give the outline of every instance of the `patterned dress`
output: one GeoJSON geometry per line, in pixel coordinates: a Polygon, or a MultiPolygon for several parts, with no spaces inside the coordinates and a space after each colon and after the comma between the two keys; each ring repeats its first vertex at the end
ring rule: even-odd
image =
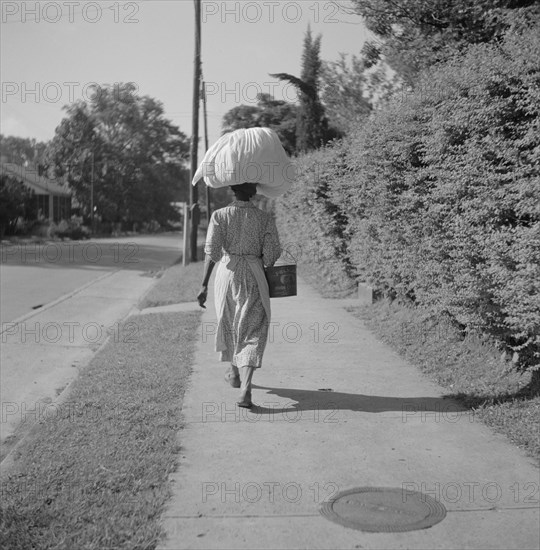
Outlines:
{"type": "Polygon", "coordinates": [[[270,300],[263,266],[272,266],[282,254],[278,234],[272,215],[260,210],[252,202],[235,200],[227,207],[214,211],[209,225],[205,247],[205,252],[217,265],[215,280],[215,303],[218,322],[216,338],[216,351],[221,353],[221,361],[228,361],[238,368],[248,366],[257,368],[261,367],[263,355],[266,345],[270,320],[270,300]]]}

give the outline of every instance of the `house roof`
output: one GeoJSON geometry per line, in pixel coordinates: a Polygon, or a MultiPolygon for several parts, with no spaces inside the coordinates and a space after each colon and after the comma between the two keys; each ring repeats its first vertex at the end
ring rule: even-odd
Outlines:
{"type": "Polygon", "coordinates": [[[30,167],[26,167],[13,163],[0,163],[0,174],[10,176],[22,181],[24,185],[31,189],[38,195],[72,196],[67,184],[61,184],[59,180],[52,180],[38,174],[37,168],[30,167]]]}

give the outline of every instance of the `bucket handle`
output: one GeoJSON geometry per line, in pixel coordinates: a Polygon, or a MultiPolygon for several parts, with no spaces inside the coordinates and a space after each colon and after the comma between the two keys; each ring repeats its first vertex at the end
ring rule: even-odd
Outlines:
{"type": "Polygon", "coordinates": [[[297,260],[297,258],[287,249],[289,248],[284,248],[282,251],[282,256],[286,258],[290,258],[295,265],[298,263],[297,260]]]}

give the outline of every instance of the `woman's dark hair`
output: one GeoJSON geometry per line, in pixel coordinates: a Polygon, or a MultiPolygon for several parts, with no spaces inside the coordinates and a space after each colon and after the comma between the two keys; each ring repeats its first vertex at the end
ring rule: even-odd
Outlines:
{"type": "Polygon", "coordinates": [[[256,194],[256,184],[247,182],[242,184],[236,185],[231,186],[232,192],[236,195],[251,197],[256,194]]]}
{"type": "Polygon", "coordinates": [[[252,183],[244,183],[242,184],[230,186],[234,193],[235,192],[249,193],[253,190],[257,191],[256,190],[256,184],[252,183]]]}

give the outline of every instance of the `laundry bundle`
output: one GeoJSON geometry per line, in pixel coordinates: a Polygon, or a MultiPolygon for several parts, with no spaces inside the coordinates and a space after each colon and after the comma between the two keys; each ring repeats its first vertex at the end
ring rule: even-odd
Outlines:
{"type": "Polygon", "coordinates": [[[256,127],[256,128],[241,129],[225,134],[207,151],[192,181],[193,186],[202,178],[208,187],[216,188],[251,183],[257,184],[257,193],[269,197],[276,197],[284,194],[289,190],[296,175],[296,168],[286,153],[276,133],[269,128],[256,127]]]}

